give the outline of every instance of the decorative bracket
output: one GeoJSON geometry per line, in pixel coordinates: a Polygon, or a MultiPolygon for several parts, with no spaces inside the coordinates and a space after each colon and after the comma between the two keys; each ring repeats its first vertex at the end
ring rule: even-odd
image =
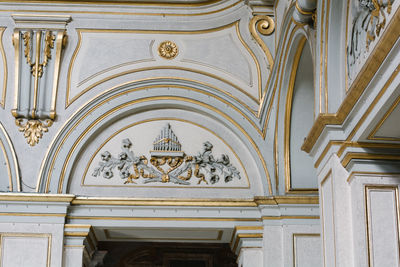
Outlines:
{"type": "Polygon", "coordinates": [[[45,16],[23,15],[12,15],[16,25],[12,39],[15,50],[15,99],[12,114],[16,119],[16,124],[27,139],[29,145],[34,146],[53,123],[56,116],[56,101],[61,55],[62,50],[66,44],[67,39],[66,32],[66,25],[71,20],[71,16],[45,16]]]}

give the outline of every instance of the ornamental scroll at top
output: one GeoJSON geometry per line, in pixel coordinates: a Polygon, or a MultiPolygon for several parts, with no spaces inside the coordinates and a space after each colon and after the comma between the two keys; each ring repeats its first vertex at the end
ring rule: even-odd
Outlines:
{"type": "Polygon", "coordinates": [[[360,68],[363,64],[362,60],[367,56],[366,54],[370,52],[371,45],[376,39],[380,37],[389,20],[389,16],[392,12],[392,7],[394,0],[358,0],[353,8],[353,22],[350,31],[350,35],[348,39],[347,50],[347,56],[348,74],[350,82],[355,78],[360,68]]]}
{"type": "Polygon", "coordinates": [[[212,152],[213,146],[212,142],[207,141],[203,143],[203,150],[196,155],[186,155],[182,150],[181,145],[177,137],[172,130],[170,124],[167,124],[161,131],[159,135],[153,142],[153,150],[150,151],[150,161],[145,155],[136,156],[132,149],[134,145],[131,140],[127,138],[122,140],[121,151],[115,158],[108,150],[101,153],[101,160],[93,171],[92,176],[109,179],[117,175],[124,181],[124,184],[135,183],[151,183],[155,182],[164,183],[171,183],[183,185],[190,185],[192,179],[196,180],[196,184],[208,184],[227,183],[235,179],[241,179],[239,171],[230,162],[228,155],[222,154],[220,158],[215,159],[212,152]]]}

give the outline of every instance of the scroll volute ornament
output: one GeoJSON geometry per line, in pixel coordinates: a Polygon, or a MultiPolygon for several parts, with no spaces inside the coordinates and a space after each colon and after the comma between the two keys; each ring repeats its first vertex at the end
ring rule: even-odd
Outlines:
{"type": "Polygon", "coordinates": [[[19,131],[23,132],[28,144],[34,146],[53,123],[56,116],[56,111],[55,109],[61,56],[62,50],[66,43],[66,34],[65,25],[72,19],[68,16],[52,16],[12,15],[17,27],[14,31],[12,40],[15,50],[15,99],[12,114],[15,118],[19,131]]]}

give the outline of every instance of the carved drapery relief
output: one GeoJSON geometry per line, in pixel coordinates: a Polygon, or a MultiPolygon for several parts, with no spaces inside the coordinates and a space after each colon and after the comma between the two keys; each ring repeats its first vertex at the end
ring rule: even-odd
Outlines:
{"type": "Polygon", "coordinates": [[[58,83],[59,70],[62,50],[66,43],[66,34],[65,27],[70,18],[69,16],[52,16],[12,15],[17,27],[15,30],[12,38],[15,49],[15,98],[14,107],[12,113],[16,120],[16,124],[19,128],[19,131],[23,132],[28,144],[32,146],[36,145],[43,134],[52,125],[56,115],[55,107],[58,83]]]}
{"type": "Polygon", "coordinates": [[[372,42],[379,38],[382,31],[388,23],[388,17],[391,12],[394,0],[358,0],[355,14],[351,29],[350,35],[348,39],[347,50],[347,61],[349,81],[352,82],[356,75],[358,65],[361,65],[361,60],[366,53],[370,52],[370,46],[372,42]]]}
{"type": "Polygon", "coordinates": [[[227,183],[235,179],[241,179],[239,171],[230,162],[228,155],[222,154],[219,159],[215,159],[212,153],[213,145],[208,141],[203,144],[203,151],[196,156],[186,155],[181,149],[181,145],[177,137],[172,130],[168,123],[161,131],[160,135],[156,138],[153,144],[153,149],[150,153],[151,157],[149,162],[146,156],[136,156],[131,149],[133,145],[131,139],[123,139],[121,148],[122,150],[116,158],[109,151],[104,151],[101,155],[101,160],[93,171],[92,176],[109,179],[114,176],[114,172],[118,172],[121,179],[125,180],[124,184],[135,183],[138,179],[142,178],[144,183],[160,182],[163,183],[171,183],[183,185],[190,185],[190,181],[193,177],[197,178],[197,184],[215,184],[221,182],[227,183]]]}

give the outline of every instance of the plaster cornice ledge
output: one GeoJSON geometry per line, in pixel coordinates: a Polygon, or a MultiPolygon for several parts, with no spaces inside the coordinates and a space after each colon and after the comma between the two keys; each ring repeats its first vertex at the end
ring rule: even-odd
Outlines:
{"type": "Polygon", "coordinates": [[[71,194],[43,194],[23,193],[0,193],[0,201],[20,201],[27,202],[25,201],[34,202],[66,202],[70,203],[75,197],[75,195],[71,194]]]}
{"type": "MultiPolygon", "coordinates": [[[[399,38],[400,36],[400,7],[394,15],[387,28],[371,53],[363,67],[358,74],[341,105],[336,113],[322,113],[317,117],[301,148],[303,150],[308,153],[311,151],[327,125],[341,125],[346,119],[359,99],[375,76],[376,73],[383,63],[391,49],[399,38]]],[[[379,94],[380,95],[385,91],[400,69],[397,69],[388,80],[385,86],[381,90],[379,94]]]]}

